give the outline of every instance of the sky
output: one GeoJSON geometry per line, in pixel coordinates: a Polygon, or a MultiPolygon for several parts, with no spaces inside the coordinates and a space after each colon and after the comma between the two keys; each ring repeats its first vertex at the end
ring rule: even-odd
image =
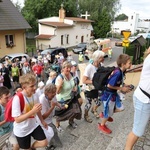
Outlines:
{"type": "MultiPolygon", "coordinates": [[[[119,14],[123,13],[129,16],[130,15],[134,13],[134,12],[139,14],[139,16],[142,20],[142,18],[149,19],[150,19],[150,0],[120,0],[121,5],[121,9],[119,13],[119,14]]],[[[21,5],[22,6],[23,6],[24,0],[11,0],[16,3],[18,1],[21,5]]]]}

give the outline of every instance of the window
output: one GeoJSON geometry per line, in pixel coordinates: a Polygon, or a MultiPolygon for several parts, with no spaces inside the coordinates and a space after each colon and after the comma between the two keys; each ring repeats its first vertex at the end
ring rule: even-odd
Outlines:
{"type": "Polygon", "coordinates": [[[14,36],[12,35],[5,35],[6,46],[9,47],[13,47],[14,45],[14,36]]]}
{"type": "Polygon", "coordinates": [[[63,45],[63,35],[61,35],[61,45],[63,45]]]}
{"type": "Polygon", "coordinates": [[[67,35],[66,38],[66,43],[69,44],[69,35],[67,35]]]}
{"type": "Polygon", "coordinates": [[[76,36],[76,39],[78,39],[78,36],[76,36]]]}

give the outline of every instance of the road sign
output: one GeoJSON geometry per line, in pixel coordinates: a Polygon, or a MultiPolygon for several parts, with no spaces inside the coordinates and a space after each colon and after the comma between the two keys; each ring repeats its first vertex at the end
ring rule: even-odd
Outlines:
{"type": "Polygon", "coordinates": [[[123,48],[124,47],[128,47],[129,45],[129,40],[125,40],[125,38],[122,43],[123,48]]]}
{"type": "Polygon", "coordinates": [[[122,30],[121,33],[124,37],[122,44],[122,46],[127,47],[129,46],[129,42],[130,42],[128,39],[131,34],[131,31],[128,31],[122,30]]]}

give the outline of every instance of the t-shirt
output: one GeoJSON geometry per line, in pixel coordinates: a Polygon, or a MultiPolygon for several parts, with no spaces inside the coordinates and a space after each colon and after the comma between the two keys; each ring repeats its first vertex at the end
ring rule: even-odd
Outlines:
{"type": "MultiPolygon", "coordinates": [[[[112,86],[116,86],[120,87],[120,86],[123,82],[123,74],[121,70],[119,69],[114,70],[114,73],[112,75],[112,77],[111,75],[109,79],[108,80],[108,84],[112,86]]],[[[110,89],[110,91],[118,91],[116,90],[110,89]]]]}
{"type": "MultiPolygon", "coordinates": [[[[74,79],[72,76],[70,80],[67,80],[64,76],[62,88],[60,93],[58,94],[56,94],[57,101],[59,101],[59,102],[63,100],[63,101],[70,100],[72,96],[71,93],[72,95],[72,91],[75,85],[74,80],[74,79]]],[[[60,76],[57,76],[55,84],[58,85],[59,85],[59,81],[60,77],[61,79],[63,78],[59,75],[60,76]]]]}
{"type": "Polygon", "coordinates": [[[44,88],[45,90],[44,86],[42,89],[38,88],[37,87],[36,93],[38,96],[39,98],[44,92],[44,88]]]}
{"type": "Polygon", "coordinates": [[[139,100],[144,103],[150,103],[150,99],[139,89],[141,88],[148,93],[150,93],[150,64],[149,66],[150,62],[150,53],[145,59],[143,64],[143,68],[142,70],[140,79],[139,84],[136,89],[134,93],[134,97],[135,95],[138,99],[139,100]]]}
{"type": "MultiPolygon", "coordinates": [[[[0,126],[0,136],[1,136],[13,130],[13,122],[6,122],[6,123],[0,126]]],[[[4,113],[5,109],[0,103],[0,121],[1,123],[4,119],[4,113]]]]}
{"type": "Polygon", "coordinates": [[[11,68],[12,74],[12,76],[19,76],[19,68],[17,67],[13,67],[11,68]]]}
{"type": "MultiPolygon", "coordinates": [[[[94,65],[90,63],[90,65],[89,63],[87,67],[86,67],[83,75],[87,77],[91,80],[93,79],[94,73],[95,73],[97,69],[94,65]]],[[[85,89],[85,90],[90,91],[94,89],[95,89],[93,85],[94,84],[87,84],[89,85],[84,85],[85,89]]]]}
{"type": "MultiPolygon", "coordinates": [[[[50,102],[45,96],[45,94],[42,94],[39,99],[41,104],[42,104],[42,112],[41,110],[42,115],[49,110],[51,106],[50,102]]],[[[48,124],[52,123],[52,119],[54,115],[54,109],[49,116],[45,119],[45,122],[48,124]]],[[[55,96],[52,100],[53,101],[57,101],[55,96]]]]}
{"type": "Polygon", "coordinates": [[[92,80],[95,72],[96,72],[97,68],[93,65],[91,63],[89,64],[88,65],[85,69],[84,74],[84,76],[88,77],[91,81],[92,80]]]}
{"type": "Polygon", "coordinates": [[[38,75],[41,75],[42,69],[43,68],[39,65],[34,65],[32,68],[33,72],[38,75]]]}
{"type": "MultiPolygon", "coordinates": [[[[30,97],[26,97],[24,96],[25,105],[24,108],[23,112],[21,112],[20,103],[19,97],[16,94],[14,97],[12,104],[12,117],[17,117],[21,115],[22,113],[26,113],[30,111],[36,103],[39,103],[39,99],[37,95],[38,94],[34,94],[30,97]]],[[[39,125],[36,120],[35,116],[31,116],[30,118],[26,119],[26,120],[19,123],[18,123],[14,121],[14,126],[13,130],[15,135],[19,137],[23,137],[28,135],[39,125]]]]}

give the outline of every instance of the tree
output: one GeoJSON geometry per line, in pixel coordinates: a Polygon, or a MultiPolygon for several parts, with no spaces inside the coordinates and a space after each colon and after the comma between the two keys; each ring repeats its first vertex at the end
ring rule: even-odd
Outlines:
{"type": "Polygon", "coordinates": [[[120,6],[119,0],[87,0],[80,0],[80,9],[81,13],[88,11],[90,14],[90,19],[93,20],[94,20],[93,26],[94,28],[94,34],[95,38],[103,37],[107,37],[106,36],[109,31],[111,31],[111,24],[114,20],[115,13],[119,10],[120,6]]]}
{"type": "Polygon", "coordinates": [[[128,16],[124,14],[119,14],[115,19],[115,21],[122,21],[128,19],[128,16]]]}
{"type": "Polygon", "coordinates": [[[22,10],[22,13],[26,20],[28,21],[32,28],[32,31],[37,32],[38,32],[38,24],[37,20],[53,16],[58,16],[58,12],[62,3],[64,4],[64,7],[66,11],[66,16],[69,17],[75,17],[79,16],[87,11],[89,12],[91,16],[87,19],[90,19],[94,21],[93,25],[94,29],[95,37],[105,37],[108,31],[109,32],[111,29],[111,22],[115,20],[114,19],[115,14],[119,8],[120,4],[119,5],[119,0],[72,0],[25,0],[24,6],[22,10]]]}
{"type": "Polygon", "coordinates": [[[32,28],[31,30],[34,32],[38,32],[38,19],[41,19],[53,16],[58,16],[58,14],[60,7],[63,2],[64,6],[64,7],[66,11],[66,16],[77,16],[76,7],[74,7],[74,0],[54,0],[26,0],[25,3],[25,5],[22,10],[22,13],[26,20],[28,21],[32,28]]]}
{"type": "Polygon", "coordinates": [[[16,8],[17,8],[20,13],[22,8],[21,6],[21,3],[19,3],[18,1],[15,3],[13,3],[16,8]]]}

